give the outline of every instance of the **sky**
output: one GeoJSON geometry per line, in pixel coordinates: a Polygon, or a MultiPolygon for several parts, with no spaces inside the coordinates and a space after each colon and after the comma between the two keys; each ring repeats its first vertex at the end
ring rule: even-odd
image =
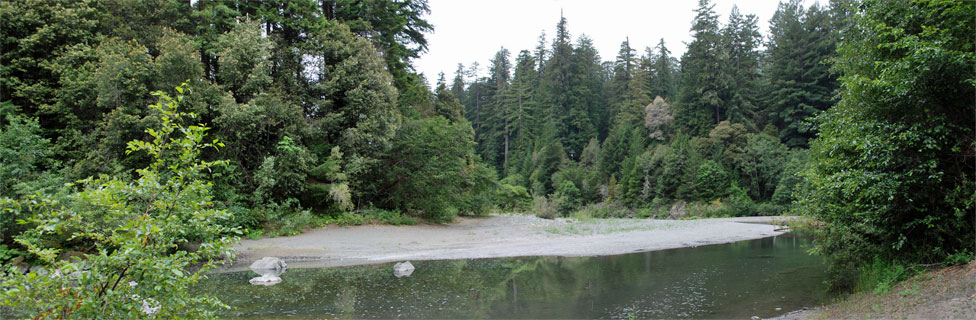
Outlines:
{"type": "MultiPolygon", "coordinates": [[[[459,62],[467,68],[476,60],[480,65],[480,74],[485,75],[490,60],[501,47],[508,49],[513,63],[519,51],[535,49],[540,34],[544,29],[549,47],[561,12],[566,17],[568,29],[574,41],[583,33],[591,38],[603,61],[614,59],[623,41],[629,36],[631,46],[642,56],[646,47],[654,47],[662,37],[668,49],[677,57],[684,53],[687,42],[691,41],[690,29],[698,1],[692,0],[638,0],[634,1],[608,0],[428,0],[431,14],[426,19],[434,25],[434,32],[427,35],[428,51],[413,62],[416,70],[424,74],[430,84],[436,83],[439,71],[444,73],[450,83],[459,62]]],[[[735,4],[741,13],[758,15],[760,33],[767,34],[769,22],[777,7],[779,0],[713,0],[714,9],[723,25],[735,4]]],[[[813,0],[805,0],[805,6],[813,5],[813,0]]]]}

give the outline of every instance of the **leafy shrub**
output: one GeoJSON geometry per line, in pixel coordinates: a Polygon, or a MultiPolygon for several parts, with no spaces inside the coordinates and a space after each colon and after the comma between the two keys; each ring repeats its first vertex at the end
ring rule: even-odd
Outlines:
{"type": "Polygon", "coordinates": [[[291,236],[300,234],[310,228],[320,227],[325,225],[325,219],[318,218],[309,211],[311,210],[302,210],[285,216],[284,216],[280,223],[280,227],[269,235],[274,236],[291,236]]]}
{"type": "Polygon", "coordinates": [[[628,208],[621,203],[617,202],[602,202],[599,203],[588,205],[578,211],[584,216],[587,216],[597,218],[617,218],[634,217],[634,211],[628,208]]]}
{"type": "Polygon", "coordinates": [[[950,266],[954,265],[965,264],[976,259],[972,251],[967,248],[955,253],[948,255],[945,261],[945,265],[950,266]]]}
{"type": "Polygon", "coordinates": [[[26,254],[22,251],[17,249],[10,248],[6,245],[0,243],[0,265],[13,258],[20,256],[24,256],[26,254]]]}
{"type": "MultiPolygon", "coordinates": [[[[197,317],[213,317],[215,308],[225,306],[214,297],[191,292],[189,288],[206,275],[222,257],[232,257],[233,230],[221,226],[219,221],[229,218],[225,211],[214,209],[210,185],[204,178],[208,169],[221,165],[222,161],[209,162],[198,160],[202,150],[223,146],[217,141],[204,140],[208,128],[202,125],[184,125],[183,121],[192,121],[196,115],[179,111],[178,106],[184,97],[171,98],[159,91],[160,102],[151,106],[160,121],[160,127],[146,130],[153,141],[136,140],[128,142],[127,153],[143,153],[153,159],[149,166],[138,170],[135,182],[107,177],[89,178],[81,182],[81,190],[60,201],[40,196],[19,200],[39,213],[30,219],[37,227],[17,237],[31,253],[63,276],[55,277],[15,273],[2,275],[0,302],[15,312],[40,318],[63,316],[82,318],[136,318],[149,316],[174,318],[190,315],[197,317]],[[94,248],[80,260],[60,260],[56,258],[69,238],[94,248]],[[200,243],[196,250],[180,250],[189,243],[200,243]]],[[[177,87],[177,91],[184,93],[184,87],[177,87]]]]}
{"type": "Polygon", "coordinates": [[[457,203],[457,209],[460,214],[480,216],[488,214],[496,202],[495,197],[497,186],[497,172],[491,168],[474,162],[473,164],[466,166],[466,170],[462,173],[461,178],[464,179],[463,187],[463,193],[457,203]]]}
{"type": "Polygon", "coordinates": [[[480,213],[485,203],[480,200],[463,204],[463,196],[479,196],[489,188],[484,181],[489,175],[478,163],[474,162],[473,147],[473,132],[466,121],[452,123],[442,117],[407,120],[393,142],[393,147],[384,159],[387,168],[377,185],[385,186],[382,208],[396,208],[438,222],[451,221],[459,213],[459,207],[467,212],[480,213]]]}
{"type": "Polygon", "coordinates": [[[403,214],[397,210],[387,210],[376,208],[371,208],[364,212],[366,216],[374,218],[381,222],[396,226],[405,225],[414,225],[417,223],[417,219],[408,215],[403,214]]]}
{"type": "Polygon", "coordinates": [[[50,158],[52,154],[50,141],[40,136],[41,130],[37,119],[24,118],[19,116],[9,115],[5,119],[8,123],[0,127],[0,195],[13,195],[13,187],[17,184],[36,179],[38,174],[47,168],[54,166],[54,160],[50,158]]]}
{"type": "Polygon", "coordinates": [[[918,263],[942,262],[951,254],[974,248],[976,229],[973,222],[976,209],[976,162],[973,139],[974,131],[972,116],[976,111],[973,71],[976,65],[972,50],[976,43],[972,35],[972,20],[976,7],[973,1],[922,1],[907,3],[867,0],[859,4],[857,14],[851,17],[852,26],[839,46],[834,66],[841,75],[841,101],[817,117],[818,137],[810,144],[808,168],[803,173],[805,182],[796,194],[800,197],[793,210],[819,220],[824,226],[816,235],[817,250],[828,257],[837,268],[853,268],[870,263],[872,259],[918,263]]]}
{"type": "Polygon", "coordinates": [[[496,191],[497,204],[500,210],[523,210],[528,208],[532,202],[532,198],[528,191],[525,187],[518,185],[513,185],[501,183],[500,186],[496,191]]]}
{"type": "Polygon", "coordinates": [[[755,205],[755,214],[762,216],[776,216],[781,214],[788,210],[786,206],[781,205],[774,202],[763,202],[755,205]]]}
{"type": "Polygon", "coordinates": [[[728,194],[728,204],[729,214],[732,216],[751,216],[756,214],[756,207],[754,202],[748,195],[745,189],[741,188],[737,184],[733,184],[729,189],[728,194]]]}
{"type": "Polygon", "coordinates": [[[884,261],[876,256],[873,262],[859,269],[859,278],[857,284],[857,291],[872,291],[877,294],[887,294],[892,286],[918,273],[918,271],[899,262],[894,262],[884,261]]]}
{"type": "Polygon", "coordinates": [[[556,192],[552,197],[558,198],[560,199],[558,209],[561,215],[565,216],[580,206],[582,202],[581,198],[580,191],[572,181],[568,180],[563,180],[558,186],[556,192]]]}
{"type": "Polygon", "coordinates": [[[536,197],[533,201],[533,207],[532,209],[535,215],[538,217],[546,219],[553,219],[560,215],[559,208],[561,199],[557,197],[536,197]]]}
{"type": "Polygon", "coordinates": [[[728,174],[724,168],[719,163],[709,160],[701,164],[698,168],[696,178],[696,188],[701,199],[710,200],[723,197],[727,194],[730,184],[728,174]]]}

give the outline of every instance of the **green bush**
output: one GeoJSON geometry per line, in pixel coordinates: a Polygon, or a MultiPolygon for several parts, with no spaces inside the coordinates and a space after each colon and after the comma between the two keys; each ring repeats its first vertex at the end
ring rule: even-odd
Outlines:
{"type": "Polygon", "coordinates": [[[877,294],[884,294],[888,293],[892,286],[911,277],[920,271],[899,262],[895,262],[885,261],[875,256],[873,262],[859,269],[859,277],[857,283],[857,291],[862,292],[871,291],[877,294]]]}
{"type": "Polygon", "coordinates": [[[572,181],[568,180],[563,180],[558,186],[556,192],[552,197],[558,198],[560,199],[558,209],[561,215],[565,216],[580,206],[582,202],[581,198],[580,191],[572,181]]]}
{"type": "Polygon", "coordinates": [[[496,189],[496,199],[499,209],[506,210],[524,210],[529,208],[532,202],[532,197],[526,188],[522,186],[502,183],[498,189],[496,189]]]}
{"type": "Polygon", "coordinates": [[[394,208],[438,222],[448,222],[455,218],[461,208],[467,213],[482,213],[486,205],[491,203],[483,198],[465,200],[465,196],[480,197],[491,190],[487,180],[493,180],[486,169],[476,162],[473,152],[474,145],[471,127],[465,120],[453,123],[442,117],[406,120],[393,143],[393,147],[384,159],[386,170],[376,185],[385,185],[383,201],[379,206],[389,209],[394,208]]]}
{"type": "Polygon", "coordinates": [[[634,217],[634,211],[628,208],[619,202],[602,202],[599,203],[588,205],[578,211],[583,216],[587,216],[595,218],[621,218],[634,217]]]}
{"type": "Polygon", "coordinates": [[[376,208],[364,209],[364,213],[367,217],[371,217],[383,223],[397,226],[404,225],[414,225],[417,223],[417,219],[408,215],[403,214],[397,210],[387,210],[376,208]]]}
{"type": "Polygon", "coordinates": [[[976,57],[972,53],[976,40],[972,35],[976,1],[922,1],[902,2],[864,0],[851,18],[852,25],[839,46],[834,68],[841,74],[841,101],[817,117],[818,137],[810,143],[808,164],[794,210],[819,220],[824,226],[816,235],[817,250],[828,256],[836,268],[856,268],[875,259],[926,264],[943,262],[949,255],[973,250],[975,242],[974,213],[976,209],[976,158],[971,156],[976,148],[973,142],[974,130],[972,115],[976,113],[976,82],[972,70],[976,69],[976,57]]]}
{"type": "MultiPolygon", "coordinates": [[[[2,275],[0,305],[20,314],[43,318],[65,315],[80,318],[139,318],[143,317],[176,318],[188,315],[205,318],[214,316],[215,309],[225,306],[214,297],[191,292],[190,288],[225,258],[233,257],[232,243],[237,232],[219,224],[229,216],[225,211],[215,209],[206,170],[222,165],[223,161],[207,162],[198,159],[204,149],[222,147],[223,143],[204,139],[208,128],[200,124],[192,124],[197,115],[179,111],[178,106],[184,96],[173,98],[156,91],[161,101],[151,106],[160,126],[146,130],[152,141],[133,140],[128,143],[126,152],[147,154],[152,161],[147,167],[137,170],[133,181],[107,177],[89,178],[80,182],[80,191],[58,200],[37,196],[17,200],[21,205],[30,207],[38,213],[29,219],[37,226],[17,238],[51,270],[56,270],[65,276],[52,277],[15,272],[2,275]],[[86,252],[84,259],[68,261],[56,258],[65,245],[81,245],[75,248],[86,252]],[[191,243],[200,244],[193,250],[184,250],[191,243]],[[147,306],[155,310],[151,315],[145,310],[147,306]]],[[[181,86],[176,89],[182,94],[186,88],[181,86]]]]}
{"type": "Polygon", "coordinates": [[[726,196],[730,186],[728,174],[724,168],[719,163],[709,160],[701,164],[698,168],[696,178],[696,188],[701,199],[706,200],[712,200],[717,198],[721,198],[726,196]]]}
{"type": "Polygon", "coordinates": [[[557,197],[536,197],[533,201],[533,205],[532,209],[535,215],[538,217],[546,219],[553,219],[560,215],[559,209],[561,201],[561,199],[557,197]]]}

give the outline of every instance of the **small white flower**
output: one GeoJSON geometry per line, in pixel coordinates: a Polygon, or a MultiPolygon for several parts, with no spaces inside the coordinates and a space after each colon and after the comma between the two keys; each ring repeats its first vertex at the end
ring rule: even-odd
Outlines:
{"type": "Polygon", "coordinates": [[[134,281],[130,281],[129,283],[128,281],[128,284],[130,287],[134,287],[138,285],[138,283],[134,281]]]}

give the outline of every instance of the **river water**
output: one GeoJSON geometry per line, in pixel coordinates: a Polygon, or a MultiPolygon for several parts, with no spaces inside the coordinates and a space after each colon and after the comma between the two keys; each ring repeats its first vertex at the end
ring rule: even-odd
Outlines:
{"type": "Polygon", "coordinates": [[[747,318],[752,316],[769,317],[826,303],[831,299],[823,282],[827,277],[822,258],[807,254],[811,241],[805,237],[786,234],[780,236],[725,244],[599,257],[530,257],[462,260],[412,261],[417,269],[408,277],[395,278],[392,264],[316,269],[292,269],[281,275],[282,283],[272,286],[254,286],[247,281],[257,275],[250,271],[214,274],[197,289],[215,295],[233,308],[221,315],[226,318],[257,319],[388,318],[747,318]]]}

